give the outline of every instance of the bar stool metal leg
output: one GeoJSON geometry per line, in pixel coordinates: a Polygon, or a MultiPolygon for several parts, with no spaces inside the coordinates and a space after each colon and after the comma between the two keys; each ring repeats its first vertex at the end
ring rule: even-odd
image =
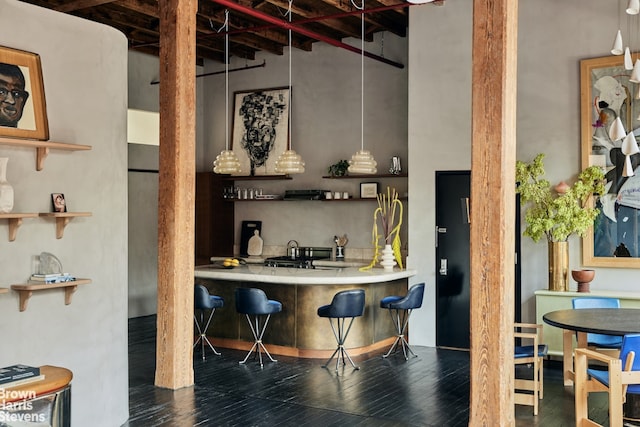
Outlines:
{"type": "Polygon", "coordinates": [[[352,325],[355,318],[352,317],[346,331],[344,329],[346,318],[337,318],[336,321],[338,329],[337,332],[333,323],[333,319],[329,317],[330,324],[338,345],[338,346],[326,363],[321,367],[327,368],[332,359],[337,355],[336,362],[336,371],[338,371],[339,363],[341,359],[343,366],[346,365],[345,355],[355,370],[359,370],[360,368],[353,361],[344,347],[344,342],[345,342],[352,325]]]}
{"type": "Polygon", "coordinates": [[[253,345],[244,359],[238,363],[241,364],[245,364],[249,357],[255,350],[254,359],[257,354],[259,357],[260,366],[263,367],[262,350],[268,357],[272,362],[277,362],[270,354],[262,342],[262,338],[266,329],[269,320],[271,315],[268,314],[264,323],[261,328],[259,322],[259,315],[254,315],[255,327],[249,315],[245,314],[253,335],[255,341],[253,345]]]}
{"type": "Polygon", "coordinates": [[[206,335],[206,332],[212,320],[213,316],[215,312],[215,308],[213,308],[210,314],[206,324],[203,329],[201,326],[204,320],[204,310],[200,310],[200,320],[199,322],[194,312],[194,319],[199,335],[196,341],[193,346],[194,349],[198,343],[201,343],[202,351],[202,359],[205,360],[205,342],[209,347],[213,351],[215,355],[222,355],[214,347],[206,335]]]}
{"type": "Polygon", "coordinates": [[[405,360],[408,360],[407,351],[414,357],[417,357],[409,345],[405,337],[405,333],[410,315],[412,310],[398,309],[390,309],[389,313],[396,328],[397,332],[396,338],[393,344],[387,353],[382,356],[384,358],[395,352],[400,345],[402,348],[405,360]],[[394,313],[395,311],[395,319],[394,317],[394,313]]]}

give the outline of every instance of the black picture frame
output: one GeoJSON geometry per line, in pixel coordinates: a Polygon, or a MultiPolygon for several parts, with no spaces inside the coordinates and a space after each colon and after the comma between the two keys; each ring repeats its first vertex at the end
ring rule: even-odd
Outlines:
{"type": "Polygon", "coordinates": [[[51,193],[52,212],[62,213],[63,212],[67,212],[67,208],[66,201],[65,197],[63,193],[51,193]]]}

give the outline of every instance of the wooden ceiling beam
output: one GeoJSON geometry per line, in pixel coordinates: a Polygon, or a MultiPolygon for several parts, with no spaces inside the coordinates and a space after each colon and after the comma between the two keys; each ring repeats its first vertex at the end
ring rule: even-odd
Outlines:
{"type": "Polygon", "coordinates": [[[54,10],[65,13],[67,13],[82,9],[91,8],[105,4],[113,2],[115,0],[76,0],[72,1],[68,1],[61,5],[54,8],[54,10]]]}

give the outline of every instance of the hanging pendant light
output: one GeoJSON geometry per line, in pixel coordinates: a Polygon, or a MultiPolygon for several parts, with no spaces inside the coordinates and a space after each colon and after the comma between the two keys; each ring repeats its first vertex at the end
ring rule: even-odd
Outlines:
{"type": "Polygon", "coordinates": [[[220,174],[236,174],[241,173],[240,163],[235,153],[229,149],[229,63],[230,59],[229,54],[228,16],[228,15],[228,10],[225,10],[225,22],[223,27],[225,30],[225,104],[225,149],[215,158],[213,172],[220,174]]]}
{"type": "MultiPolygon", "coordinates": [[[[363,0],[361,10],[362,10],[361,19],[361,149],[354,154],[352,156],[348,163],[349,163],[348,172],[356,174],[375,174],[377,171],[377,163],[369,151],[364,149],[364,29],[365,23],[364,19],[365,1],[363,0]]],[[[358,8],[359,7],[352,3],[354,7],[358,8]]]]}
{"type": "MultiPolygon", "coordinates": [[[[292,138],[292,83],[291,85],[292,75],[291,61],[292,55],[292,31],[290,26],[288,30],[289,44],[289,84],[288,88],[289,97],[288,101],[289,107],[288,149],[281,154],[275,163],[275,173],[293,174],[304,173],[305,169],[305,164],[302,160],[301,156],[292,149],[291,136],[292,138]]],[[[293,0],[289,0],[288,7],[288,12],[289,23],[291,23],[292,13],[292,4],[293,0]]]]}
{"type": "Polygon", "coordinates": [[[635,136],[633,132],[629,132],[626,137],[625,137],[621,146],[621,150],[625,157],[625,162],[623,170],[622,176],[627,177],[633,176],[634,172],[631,161],[631,156],[640,152],[635,136]]]}
{"type": "Polygon", "coordinates": [[[621,32],[620,28],[617,32],[611,52],[614,55],[622,55],[624,52],[623,48],[623,44],[621,32]]]}

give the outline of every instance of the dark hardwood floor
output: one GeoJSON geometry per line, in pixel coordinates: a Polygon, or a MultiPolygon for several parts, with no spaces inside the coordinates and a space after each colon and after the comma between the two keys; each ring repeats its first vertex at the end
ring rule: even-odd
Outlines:
{"type": "MultiPolygon", "coordinates": [[[[199,349],[194,354],[195,386],[174,391],[154,387],[155,355],[155,316],[129,319],[129,334],[130,418],[125,427],[144,426],[377,426],[467,426],[469,417],[469,356],[467,352],[421,347],[413,347],[419,357],[405,361],[401,353],[382,360],[381,352],[354,359],[362,369],[353,371],[350,365],[336,373],[334,368],[322,369],[323,360],[277,356],[278,363],[266,362],[262,370],[257,362],[239,366],[238,361],[244,358],[245,352],[220,348],[222,356],[215,356],[209,351],[203,363],[199,349]]],[[[559,362],[545,361],[545,391],[538,416],[532,416],[532,407],[516,406],[516,426],[570,426],[575,425],[573,389],[563,387],[559,362]]],[[[607,401],[605,395],[590,398],[591,417],[607,426],[607,401]]]]}

